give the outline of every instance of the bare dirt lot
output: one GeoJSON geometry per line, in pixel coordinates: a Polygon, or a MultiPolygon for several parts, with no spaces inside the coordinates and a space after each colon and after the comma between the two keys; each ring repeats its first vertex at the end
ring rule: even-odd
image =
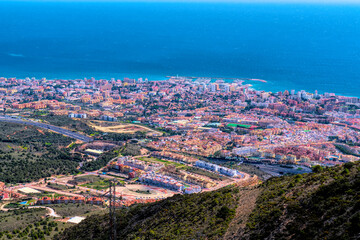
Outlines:
{"type": "Polygon", "coordinates": [[[154,135],[161,136],[163,133],[144,126],[135,124],[119,123],[112,123],[101,121],[90,121],[88,125],[92,127],[96,130],[104,132],[120,133],[133,134],[136,132],[140,131],[145,132],[149,135],[154,135]]]}
{"type": "Polygon", "coordinates": [[[139,198],[164,198],[172,196],[175,192],[166,189],[158,188],[153,186],[149,186],[138,184],[133,184],[129,185],[126,185],[126,187],[117,187],[116,191],[121,192],[123,196],[125,196],[128,198],[134,198],[132,199],[139,198]]]}

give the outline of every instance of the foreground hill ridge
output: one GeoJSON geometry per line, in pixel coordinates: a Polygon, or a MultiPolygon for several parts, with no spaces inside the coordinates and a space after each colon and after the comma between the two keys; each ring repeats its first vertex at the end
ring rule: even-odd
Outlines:
{"type": "Polygon", "coordinates": [[[359,176],[360,163],[347,163],[343,166],[327,168],[315,168],[316,173],[282,177],[280,178],[273,178],[263,184],[261,195],[257,198],[256,206],[249,218],[247,223],[246,232],[242,237],[249,239],[360,239],[360,200],[359,196],[360,188],[360,174],[359,176]]]}
{"type": "MultiPolygon", "coordinates": [[[[342,166],[323,169],[317,167],[314,173],[300,175],[272,178],[260,185],[255,187],[240,188],[236,186],[231,186],[212,192],[187,195],[176,195],[170,198],[154,203],[137,205],[117,212],[118,226],[118,239],[360,239],[360,204],[359,193],[360,187],[359,162],[355,163],[348,163],[342,166]]],[[[97,215],[88,218],[78,225],[68,229],[54,238],[56,239],[108,239],[108,215],[97,215]]]]}

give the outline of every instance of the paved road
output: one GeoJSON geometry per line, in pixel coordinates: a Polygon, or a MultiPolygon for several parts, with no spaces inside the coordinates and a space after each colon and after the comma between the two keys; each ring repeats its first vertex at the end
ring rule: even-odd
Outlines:
{"type": "Polygon", "coordinates": [[[93,139],[84,135],[59,127],[34,121],[26,119],[16,118],[8,116],[4,115],[6,116],[0,116],[0,121],[7,122],[17,123],[21,124],[30,125],[50,130],[67,136],[84,142],[89,142],[93,141],[93,139]]]}

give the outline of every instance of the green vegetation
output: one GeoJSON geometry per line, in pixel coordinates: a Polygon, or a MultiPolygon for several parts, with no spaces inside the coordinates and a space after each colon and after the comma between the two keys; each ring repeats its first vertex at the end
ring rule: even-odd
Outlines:
{"type": "Polygon", "coordinates": [[[70,173],[72,174],[78,171],[76,168],[78,166],[78,162],[73,160],[70,155],[66,156],[67,155],[63,156],[63,152],[57,152],[54,150],[40,157],[29,153],[23,156],[23,158],[15,158],[9,154],[0,154],[0,158],[3,160],[0,163],[0,181],[8,183],[20,183],[33,181],[45,177],[49,177],[52,175],[65,174],[70,173]]]}
{"type": "MultiPolygon", "coordinates": [[[[0,240],[9,239],[53,239],[54,235],[62,231],[66,228],[74,225],[69,223],[55,222],[53,218],[44,218],[47,212],[47,210],[43,208],[21,208],[14,210],[10,210],[6,212],[0,212],[0,240]]],[[[106,208],[100,206],[85,204],[55,204],[50,206],[58,214],[65,217],[82,216],[88,216],[96,214],[103,214],[107,213],[106,208]]]]}
{"type": "MultiPolygon", "coordinates": [[[[37,115],[33,118],[39,119],[52,125],[67,128],[73,131],[80,132],[88,135],[100,140],[123,141],[125,141],[136,138],[140,138],[141,139],[146,137],[146,132],[140,131],[133,133],[135,134],[117,133],[108,133],[104,134],[102,131],[97,131],[90,126],[90,121],[85,119],[73,119],[66,116],[56,116],[56,117],[48,115],[44,115],[40,116],[37,115]]],[[[108,122],[103,122],[102,125],[106,124],[111,125],[116,123],[108,122]]]]}
{"type": "MultiPolygon", "coordinates": [[[[54,193],[54,192],[43,191],[39,193],[37,193],[27,194],[28,197],[30,198],[30,197],[34,198],[51,197],[55,198],[58,197],[63,196],[63,194],[54,193]]],[[[33,198],[32,200],[29,200],[28,203],[31,202],[35,201],[36,202],[33,198]]],[[[62,185],[57,185],[60,186],[62,185]]],[[[72,189],[74,189],[73,187],[72,189]]],[[[70,187],[69,188],[70,190],[70,187]]]]}
{"type": "Polygon", "coordinates": [[[228,127],[238,127],[245,128],[249,128],[253,125],[239,124],[234,124],[230,123],[232,124],[227,124],[228,127]]]}
{"type": "Polygon", "coordinates": [[[98,175],[86,175],[82,176],[78,176],[74,178],[76,179],[73,179],[80,184],[87,182],[94,182],[102,179],[104,178],[102,178],[98,175]]]}
{"type": "Polygon", "coordinates": [[[68,137],[42,129],[32,126],[28,126],[21,124],[12,123],[0,122],[0,150],[5,151],[11,151],[11,149],[27,150],[30,149],[34,152],[41,152],[45,145],[51,144],[58,148],[59,147],[65,146],[69,145],[72,141],[72,139],[68,137]]]}
{"type": "MultiPolygon", "coordinates": [[[[105,178],[100,175],[85,175],[87,176],[83,176],[77,177],[73,180],[76,181],[78,185],[85,187],[90,188],[97,190],[103,190],[108,188],[109,186],[109,180],[105,178]]],[[[120,178],[116,177],[120,184],[125,184],[125,183],[122,179],[124,178],[120,178]]]]}
{"type": "Polygon", "coordinates": [[[135,144],[128,143],[121,147],[115,148],[100,155],[96,160],[89,162],[87,162],[83,165],[82,170],[87,171],[94,171],[106,166],[110,160],[120,155],[120,154],[126,156],[132,156],[141,155],[141,148],[140,146],[135,144]]]}
{"type": "Polygon", "coordinates": [[[262,187],[263,191],[257,201],[257,205],[250,218],[247,224],[246,235],[247,239],[266,239],[272,237],[277,239],[354,239],[359,236],[360,226],[360,204],[359,200],[360,184],[359,172],[360,168],[360,162],[355,164],[351,163],[346,163],[343,167],[321,168],[316,168],[316,173],[282,177],[278,178],[273,178],[264,183],[262,187]]]}
{"type": "Polygon", "coordinates": [[[7,204],[3,207],[6,209],[15,208],[19,208],[21,205],[18,203],[14,203],[12,202],[7,204]]]}
{"type": "Polygon", "coordinates": [[[144,190],[136,190],[137,193],[144,194],[151,194],[150,190],[142,191],[144,190]]]}
{"type": "Polygon", "coordinates": [[[166,160],[152,157],[138,157],[137,159],[142,161],[156,163],[161,163],[165,165],[165,166],[172,165],[179,169],[186,169],[190,168],[188,166],[177,162],[171,161],[166,160]]]}
{"type": "Polygon", "coordinates": [[[360,157],[360,155],[355,153],[352,151],[351,151],[350,147],[349,147],[345,145],[338,144],[334,144],[334,145],[338,150],[344,154],[351,155],[355,156],[360,157]]]}
{"type": "Polygon", "coordinates": [[[64,127],[74,131],[81,132],[89,135],[93,134],[97,132],[86,123],[86,120],[80,119],[74,119],[70,118],[67,116],[56,116],[56,117],[48,115],[38,116],[37,115],[32,117],[39,119],[52,125],[58,126],[60,127],[64,127]]]}
{"type": "Polygon", "coordinates": [[[127,143],[120,151],[121,154],[125,156],[136,156],[141,155],[141,147],[139,145],[135,144],[127,143]]]}
{"type": "Polygon", "coordinates": [[[140,131],[138,131],[133,134],[121,133],[110,133],[112,132],[107,133],[100,138],[103,140],[120,141],[126,141],[132,139],[138,139],[136,138],[142,139],[146,137],[146,132],[140,131]]]}
{"type": "Polygon", "coordinates": [[[83,167],[82,165],[82,170],[87,171],[93,171],[98,170],[103,167],[107,165],[109,161],[118,156],[119,156],[119,148],[115,148],[113,149],[103,153],[97,159],[93,161],[84,163],[83,167]]]}
{"type": "MultiPolygon", "coordinates": [[[[156,203],[135,205],[127,209],[117,211],[117,217],[118,221],[117,230],[118,239],[217,239],[224,234],[235,213],[236,199],[239,192],[235,187],[221,189],[221,190],[199,194],[183,195],[176,195],[172,197],[156,203]]],[[[76,226],[58,235],[56,239],[106,239],[109,231],[108,215],[95,215],[88,218],[76,226]]]]}
{"type": "Polygon", "coordinates": [[[81,185],[81,186],[94,189],[97,190],[104,190],[108,188],[109,186],[109,180],[105,179],[101,180],[99,180],[94,182],[88,183],[81,185]]]}
{"type": "Polygon", "coordinates": [[[98,170],[103,167],[107,165],[109,161],[118,156],[121,154],[126,156],[128,155],[133,156],[140,155],[141,153],[141,147],[135,144],[126,143],[123,147],[119,148],[115,148],[100,155],[96,160],[89,162],[87,162],[83,165],[82,170],[89,171],[93,171],[98,170]]]}
{"type": "MultiPolygon", "coordinates": [[[[28,224],[32,224],[41,220],[42,218],[46,213],[46,209],[41,208],[39,209],[26,209],[10,210],[7,212],[0,212],[0,232],[6,231],[10,231],[10,232],[16,229],[20,226],[25,226],[28,224]]],[[[1,232],[0,235],[1,237],[1,232]]]]}
{"type": "Polygon", "coordinates": [[[0,181],[8,183],[28,182],[53,175],[72,173],[78,173],[77,166],[82,159],[80,155],[74,154],[70,154],[69,150],[63,147],[71,143],[71,139],[62,135],[38,129],[32,126],[26,126],[19,124],[1,122],[0,125],[0,181]]]}
{"type": "MultiPolygon", "coordinates": [[[[98,190],[103,190],[108,188],[109,184],[109,180],[105,178],[100,175],[88,175],[84,176],[77,177],[73,180],[75,181],[81,186],[98,190]]],[[[123,184],[126,183],[118,178],[116,179],[121,183],[119,184],[123,184]]]]}
{"type": "Polygon", "coordinates": [[[4,213],[0,213],[1,224],[0,225],[0,240],[11,239],[30,239],[34,240],[39,239],[52,239],[54,235],[68,227],[72,226],[72,224],[58,223],[49,218],[42,219],[42,216],[45,215],[46,211],[45,209],[21,209],[4,213]]]}

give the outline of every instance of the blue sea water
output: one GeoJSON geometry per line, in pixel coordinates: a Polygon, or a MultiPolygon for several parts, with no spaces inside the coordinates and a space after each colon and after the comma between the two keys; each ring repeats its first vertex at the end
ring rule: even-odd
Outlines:
{"type": "Polygon", "coordinates": [[[100,78],[147,77],[152,80],[163,79],[168,75],[176,75],[214,77],[237,77],[266,79],[267,83],[253,83],[255,88],[273,91],[281,91],[288,89],[327,92],[360,97],[360,5],[290,4],[172,3],[142,3],[56,2],[33,2],[29,0],[24,2],[0,1],[0,76],[9,77],[19,77],[76,78],[93,77],[100,78]]]}

